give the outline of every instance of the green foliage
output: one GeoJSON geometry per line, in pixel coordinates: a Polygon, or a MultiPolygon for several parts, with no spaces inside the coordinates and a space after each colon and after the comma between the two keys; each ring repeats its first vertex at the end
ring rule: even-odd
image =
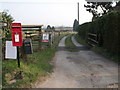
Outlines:
{"type": "Polygon", "coordinates": [[[89,23],[85,23],[83,24],[78,26],[77,30],[79,35],[83,38],[86,39],[87,35],[86,37],[87,34],[86,34],[88,31],[89,27],[91,23],[92,22],[87,22],[89,23]]]}
{"type": "Polygon", "coordinates": [[[76,47],[73,43],[71,39],[72,35],[71,33],[66,39],[65,41],[65,45],[68,51],[72,52],[76,52],[80,50],[79,49],[75,49],[76,47]]]}
{"type": "Polygon", "coordinates": [[[94,51],[106,57],[107,58],[111,59],[111,60],[116,62],[119,63],[120,63],[120,56],[119,56],[107,51],[105,48],[101,47],[95,47],[91,48],[92,50],[93,51],[94,51]]]}
{"type": "Polygon", "coordinates": [[[51,26],[49,25],[48,24],[47,29],[51,29],[51,26]]]}
{"type": "Polygon", "coordinates": [[[118,4],[115,6],[120,6],[120,1],[116,3],[118,4]]]}
{"type": "Polygon", "coordinates": [[[112,12],[108,14],[103,16],[92,22],[86,23],[79,26],[78,29],[79,31],[78,32],[81,37],[85,39],[87,38],[87,33],[91,33],[96,34],[101,36],[100,40],[101,38],[100,42],[103,48],[104,48],[109,52],[113,53],[114,54],[120,55],[120,41],[119,43],[120,39],[120,12],[112,12]]]}
{"type": "Polygon", "coordinates": [[[54,31],[55,31],[55,27],[53,25],[51,29],[54,31]]]}
{"type": "Polygon", "coordinates": [[[21,60],[21,66],[19,69],[17,66],[17,61],[15,60],[3,61],[3,87],[7,87],[9,88],[16,87],[20,87],[20,84],[26,84],[34,82],[36,79],[37,81],[38,76],[44,76],[48,73],[52,72],[52,67],[53,67],[50,63],[51,60],[55,53],[55,49],[53,48],[48,48],[41,52],[37,52],[32,54],[27,57],[32,60],[28,61],[30,62],[23,62],[25,61],[21,60]],[[12,84],[7,83],[10,82],[8,81],[14,78],[14,72],[18,72],[16,71],[23,71],[23,74],[24,78],[20,80],[17,80],[17,82],[12,84]]]}
{"type": "Polygon", "coordinates": [[[85,10],[88,11],[91,13],[92,13],[93,17],[93,19],[95,19],[105,14],[112,9],[112,2],[88,2],[86,3],[88,4],[83,6],[87,9],[85,10]],[[99,12],[100,9],[97,8],[101,8],[102,12],[99,12]]]}
{"type": "Polygon", "coordinates": [[[11,29],[10,25],[14,20],[12,16],[9,14],[8,15],[8,10],[6,10],[2,12],[2,21],[8,25],[4,28],[3,27],[3,32],[2,37],[5,38],[10,38],[11,36],[11,32],[10,27],[11,29]]]}
{"type": "Polygon", "coordinates": [[[75,18],[73,25],[73,30],[76,31],[77,31],[77,28],[79,24],[79,23],[75,18]]]}
{"type": "Polygon", "coordinates": [[[83,45],[88,46],[84,39],[80,37],[81,36],[77,34],[76,33],[75,38],[77,41],[79,43],[83,45]]]}

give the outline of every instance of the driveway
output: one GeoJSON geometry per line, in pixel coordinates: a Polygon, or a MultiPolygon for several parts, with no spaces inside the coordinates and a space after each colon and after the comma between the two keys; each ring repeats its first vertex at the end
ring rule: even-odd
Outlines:
{"type": "MultiPolygon", "coordinates": [[[[100,88],[113,87],[117,87],[118,79],[118,65],[112,61],[111,61],[100,55],[99,55],[92,51],[88,50],[82,50],[82,49],[78,52],[71,52],[62,50],[58,50],[56,53],[53,62],[54,60],[54,67],[55,65],[54,71],[51,76],[47,80],[42,83],[37,84],[36,83],[35,88],[100,88]]],[[[68,37],[64,37],[60,42],[59,46],[57,47],[65,47],[65,39],[68,37]]],[[[74,37],[72,37],[72,42],[78,47],[82,47],[82,45],[81,45],[76,41],[74,37]]]]}

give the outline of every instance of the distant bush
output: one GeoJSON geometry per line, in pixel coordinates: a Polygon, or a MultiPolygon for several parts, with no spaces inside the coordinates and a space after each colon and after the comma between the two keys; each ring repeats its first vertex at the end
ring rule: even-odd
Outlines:
{"type": "Polygon", "coordinates": [[[108,13],[108,14],[103,16],[92,22],[85,23],[81,25],[78,26],[77,31],[78,29],[78,33],[82,38],[86,39],[87,37],[87,33],[93,33],[101,36],[100,40],[101,46],[105,48],[107,50],[111,52],[116,54],[120,54],[120,12],[110,12],[112,13],[108,13]]]}

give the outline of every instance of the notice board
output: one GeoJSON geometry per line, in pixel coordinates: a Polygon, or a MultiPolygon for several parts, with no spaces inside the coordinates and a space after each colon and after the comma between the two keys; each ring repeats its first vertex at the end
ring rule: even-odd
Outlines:
{"type": "Polygon", "coordinates": [[[17,47],[12,45],[12,41],[6,41],[6,47],[5,58],[8,59],[17,59],[17,47]]]}
{"type": "Polygon", "coordinates": [[[49,42],[49,34],[48,33],[44,33],[42,36],[42,42],[49,42]]]}

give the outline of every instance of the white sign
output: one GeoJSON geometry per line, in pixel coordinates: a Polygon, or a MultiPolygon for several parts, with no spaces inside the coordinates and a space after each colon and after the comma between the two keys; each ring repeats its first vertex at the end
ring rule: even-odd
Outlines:
{"type": "Polygon", "coordinates": [[[16,46],[12,46],[12,41],[6,41],[6,47],[5,58],[8,59],[17,59],[17,47],[16,46]]]}
{"type": "Polygon", "coordinates": [[[47,34],[43,34],[42,41],[43,42],[48,42],[49,40],[49,34],[45,33],[47,34]]]}
{"type": "Polygon", "coordinates": [[[15,37],[15,42],[19,42],[19,34],[16,34],[15,37]]]}

